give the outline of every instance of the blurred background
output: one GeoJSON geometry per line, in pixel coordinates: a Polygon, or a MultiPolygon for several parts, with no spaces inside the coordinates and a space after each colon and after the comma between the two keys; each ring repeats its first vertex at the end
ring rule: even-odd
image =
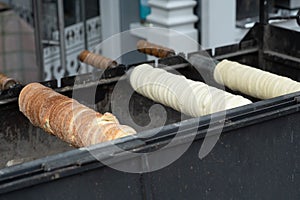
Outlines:
{"type": "MultiPolygon", "coordinates": [[[[158,38],[156,42],[171,47],[166,41],[153,36],[149,33],[135,31],[136,28],[157,26],[176,30],[182,32],[201,44],[203,48],[211,48],[239,42],[258,19],[259,7],[259,0],[158,0],[112,0],[108,1],[100,0],[0,0],[0,72],[16,78],[24,83],[55,79],[80,73],[90,72],[94,69],[87,66],[81,68],[77,56],[83,49],[94,50],[98,53],[111,57],[119,56],[122,48],[132,45],[133,49],[138,39],[158,38]],[[105,48],[94,48],[102,41],[121,31],[131,31],[131,36],[124,41],[118,41],[113,47],[105,48]]],[[[281,16],[295,14],[300,7],[300,0],[273,0],[269,11],[271,16],[281,16]]],[[[125,64],[136,62],[143,59],[140,54],[133,53],[122,57],[121,62],[125,64]]],[[[298,27],[292,22],[285,21],[275,22],[280,25],[292,28],[298,27]]],[[[189,51],[196,50],[196,47],[190,47],[189,51]]]]}

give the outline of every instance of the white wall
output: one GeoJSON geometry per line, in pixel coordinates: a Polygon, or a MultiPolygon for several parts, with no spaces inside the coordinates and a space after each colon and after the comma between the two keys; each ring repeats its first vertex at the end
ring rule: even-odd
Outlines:
{"type": "Polygon", "coordinates": [[[205,48],[213,48],[230,44],[236,43],[245,35],[248,30],[244,29],[236,29],[236,0],[202,0],[201,3],[201,45],[205,48]]]}

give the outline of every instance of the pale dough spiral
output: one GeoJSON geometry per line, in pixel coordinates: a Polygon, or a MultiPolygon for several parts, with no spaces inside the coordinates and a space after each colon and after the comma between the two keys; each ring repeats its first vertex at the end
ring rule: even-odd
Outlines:
{"type": "Polygon", "coordinates": [[[197,81],[190,80],[180,75],[176,75],[159,68],[154,68],[150,65],[146,64],[142,64],[134,68],[130,76],[130,81],[131,85],[135,91],[157,102],[161,103],[187,115],[195,117],[201,116],[228,109],[233,108],[252,103],[250,100],[238,95],[234,95],[219,89],[207,85],[207,84],[197,81]]]}
{"type": "Polygon", "coordinates": [[[231,89],[235,91],[239,91],[245,94],[261,99],[268,99],[291,93],[295,92],[300,91],[300,83],[293,80],[289,78],[281,76],[252,67],[227,60],[224,60],[218,63],[214,71],[214,79],[220,84],[222,84],[231,89]]]}

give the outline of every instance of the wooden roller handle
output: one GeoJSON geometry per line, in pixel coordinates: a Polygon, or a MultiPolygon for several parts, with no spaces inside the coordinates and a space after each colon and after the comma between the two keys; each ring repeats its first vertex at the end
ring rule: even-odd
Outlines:
{"type": "Polygon", "coordinates": [[[78,59],[82,62],[92,66],[99,69],[104,69],[104,70],[109,68],[113,68],[113,67],[117,66],[117,62],[111,59],[98,54],[93,53],[87,50],[83,50],[78,56],[78,59]]]}
{"type": "Polygon", "coordinates": [[[173,56],[175,55],[175,51],[172,49],[158,45],[154,44],[144,40],[139,40],[137,44],[137,49],[138,51],[148,55],[151,55],[159,58],[163,58],[173,56]]]}
{"type": "Polygon", "coordinates": [[[14,85],[17,84],[17,81],[13,79],[8,77],[5,75],[1,73],[0,74],[0,90],[4,90],[8,89],[14,85]]]}

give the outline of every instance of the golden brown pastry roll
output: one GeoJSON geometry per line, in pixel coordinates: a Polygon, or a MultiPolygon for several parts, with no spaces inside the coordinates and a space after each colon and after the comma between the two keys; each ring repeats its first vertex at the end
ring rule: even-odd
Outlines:
{"type": "Polygon", "coordinates": [[[0,90],[4,90],[8,89],[12,86],[18,83],[17,82],[17,81],[13,79],[8,77],[4,74],[0,73],[0,90]]]}
{"type": "Polygon", "coordinates": [[[111,59],[98,54],[96,54],[87,50],[83,50],[78,56],[78,59],[82,62],[92,66],[99,69],[106,69],[111,68],[117,66],[117,62],[111,59]]]}
{"type": "Polygon", "coordinates": [[[118,121],[114,115],[110,113],[106,113],[103,115],[81,104],[77,101],[60,94],[38,83],[31,83],[24,87],[19,96],[19,106],[20,110],[30,121],[33,125],[38,126],[47,132],[55,135],[65,141],[76,147],[81,147],[95,144],[101,142],[112,140],[130,135],[135,134],[135,130],[128,126],[124,125],[120,125],[118,121]]]}

